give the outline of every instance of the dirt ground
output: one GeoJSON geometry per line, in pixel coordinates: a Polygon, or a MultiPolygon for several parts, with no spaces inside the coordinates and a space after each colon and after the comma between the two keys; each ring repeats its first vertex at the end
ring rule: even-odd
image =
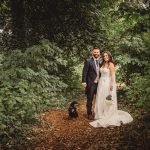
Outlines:
{"type": "Polygon", "coordinates": [[[52,110],[41,114],[41,125],[33,128],[33,133],[34,131],[35,135],[30,137],[27,137],[28,141],[33,141],[27,149],[28,150],[114,150],[118,149],[116,150],[128,149],[126,148],[128,145],[128,141],[122,141],[121,138],[125,129],[126,124],[119,127],[99,128],[93,128],[93,127],[89,125],[90,120],[87,119],[86,112],[86,102],[85,97],[80,103],[77,109],[79,114],[78,118],[74,120],[69,120],[68,118],[68,114],[67,109],[65,110],[52,110]]]}

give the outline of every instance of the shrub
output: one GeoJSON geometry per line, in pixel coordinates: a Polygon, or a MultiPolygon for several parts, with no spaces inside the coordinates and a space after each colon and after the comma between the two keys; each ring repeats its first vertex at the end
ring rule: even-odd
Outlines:
{"type": "Polygon", "coordinates": [[[149,100],[150,96],[150,85],[149,87],[150,82],[149,78],[150,72],[146,74],[147,75],[142,76],[138,73],[132,74],[131,79],[131,85],[128,86],[128,89],[126,93],[127,100],[135,105],[135,106],[144,108],[145,110],[149,110],[150,108],[150,104],[149,100]]]}
{"type": "Polygon", "coordinates": [[[66,68],[66,61],[63,57],[63,51],[57,47],[53,44],[46,40],[43,40],[39,45],[35,45],[31,47],[27,48],[25,52],[21,52],[21,50],[15,50],[10,53],[2,62],[0,69],[1,74],[0,75],[0,136],[5,142],[5,138],[11,138],[24,129],[27,125],[36,121],[38,113],[50,107],[59,107],[65,105],[66,102],[63,95],[67,86],[62,79],[63,74],[59,68],[66,68]]]}

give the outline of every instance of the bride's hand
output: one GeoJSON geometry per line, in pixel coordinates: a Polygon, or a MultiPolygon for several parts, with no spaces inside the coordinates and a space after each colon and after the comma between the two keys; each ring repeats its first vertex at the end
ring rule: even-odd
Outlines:
{"type": "Polygon", "coordinates": [[[82,85],[85,89],[87,85],[86,83],[82,83],[82,85]]]}
{"type": "Polygon", "coordinates": [[[110,86],[110,91],[114,90],[113,89],[113,86],[110,86]]]}

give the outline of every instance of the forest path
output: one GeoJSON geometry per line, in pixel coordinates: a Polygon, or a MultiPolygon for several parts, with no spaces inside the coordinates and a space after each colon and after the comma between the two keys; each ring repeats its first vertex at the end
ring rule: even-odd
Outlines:
{"type": "Polygon", "coordinates": [[[34,127],[33,130],[35,134],[33,137],[26,137],[30,140],[33,141],[31,145],[26,149],[28,150],[60,150],[107,150],[107,149],[111,150],[122,149],[123,147],[128,145],[128,141],[122,143],[122,138],[121,138],[125,128],[125,125],[119,127],[109,128],[111,127],[105,128],[94,128],[89,125],[90,120],[87,119],[86,114],[86,100],[84,96],[83,99],[78,103],[80,103],[77,109],[79,114],[78,118],[74,120],[69,120],[68,118],[68,114],[67,109],[65,110],[51,110],[42,114],[41,115],[41,125],[37,127],[34,127]]]}

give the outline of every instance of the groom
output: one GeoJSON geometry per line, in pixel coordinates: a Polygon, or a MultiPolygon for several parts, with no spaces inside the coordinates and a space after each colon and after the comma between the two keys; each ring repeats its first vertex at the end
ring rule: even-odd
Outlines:
{"type": "Polygon", "coordinates": [[[92,120],[90,119],[94,118],[92,116],[92,103],[94,95],[96,94],[97,88],[99,77],[99,72],[100,58],[99,60],[100,54],[100,48],[99,50],[96,46],[95,48],[93,48],[91,53],[92,55],[92,57],[86,60],[84,64],[82,75],[82,85],[85,89],[87,97],[87,101],[86,105],[87,109],[87,115],[88,119],[92,120]]]}

